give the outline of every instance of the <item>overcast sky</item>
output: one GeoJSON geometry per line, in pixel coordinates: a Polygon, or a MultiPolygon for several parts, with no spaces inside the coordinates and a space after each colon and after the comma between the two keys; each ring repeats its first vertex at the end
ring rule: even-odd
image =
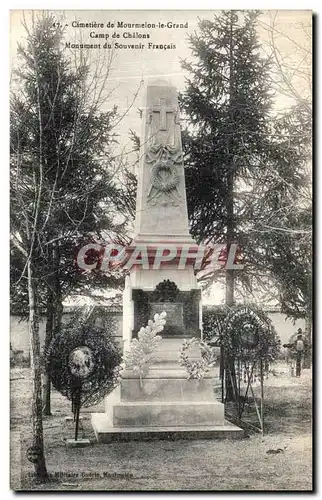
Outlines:
{"type": "MultiPolygon", "coordinates": [[[[75,11],[52,11],[59,22],[63,18],[68,26],[66,30],[66,41],[74,42],[79,41],[81,36],[84,43],[99,43],[104,44],[106,40],[90,38],[90,32],[101,33],[107,33],[111,36],[114,31],[120,34],[121,38],[112,40],[123,44],[144,43],[145,47],[141,50],[118,49],[115,55],[110,76],[106,88],[106,93],[115,88],[106,105],[107,108],[116,105],[124,112],[131,103],[141,81],[144,82],[135,103],[119,126],[118,131],[122,138],[122,145],[127,144],[131,149],[131,144],[127,139],[129,127],[140,134],[140,121],[137,110],[141,105],[145,87],[152,80],[156,78],[167,79],[180,90],[184,90],[185,80],[185,75],[180,66],[180,59],[191,58],[191,53],[187,37],[197,29],[198,18],[205,19],[212,19],[214,14],[220,12],[207,10],[153,11],[117,11],[99,10],[91,11],[81,10],[75,11]],[[116,24],[118,20],[127,23],[188,23],[188,28],[124,29],[109,29],[71,28],[71,22],[76,21],[84,23],[96,22],[105,24],[109,22],[116,24]],[[149,50],[146,45],[150,42],[156,44],[174,44],[177,49],[169,50],[149,50]],[[122,39],[123,32],[150,34],[150,39],[122,39]]],[[[310,70],[310,58],[303,59],[303,52],[298,48],[302,45],[307,45],[301,25],[309,25],[311,21],[311,11],[282,10],[277,12],[275,36],[281,55],[288,57],[290,62],[295,68],[305,66],[310,70]]],[[[21,24],[22,16],[22,11],[11,11],[10,37],[11,61],[15,66],[17,43],[23,41],[25,34],[24,29],[21,24]]],[[[262,11],[261,22],[270,26],[275,11],[262,11]]],[[[259,35],[265,49],[268,39],[268,34],[264,27],[259,27],[259,35]]],[[[287,104],[285,97],[280,96],[278,100],[278,107],[287,104]]],[[[91,52],[93,60],[102,52],[94,49],[91,52]]],[[[26,19],[30,21],[30,12],[24,10],[26,19]]],[[[298,87],[302,86],[302,82],[298,80],[298,87]]]]}

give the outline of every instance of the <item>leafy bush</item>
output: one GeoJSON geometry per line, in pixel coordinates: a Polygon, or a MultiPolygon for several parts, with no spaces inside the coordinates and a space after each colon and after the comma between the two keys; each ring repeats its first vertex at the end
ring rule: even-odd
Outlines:
{"type": "Polygon", "coordinates": [[[210,309],[206,308],[203,309],[202,319],[203,323],[203,336],[204,340],[208,341],[215,337],[220,336],[221,334],[225,319],[229,312],[230,308],[226,306],[219,306],[214,309],[210,309]]]}
{"type": "Polygon", "coordinates": [[[158,345],[162,338],[158,333],[162,331],[166,322],[166,312],[162,312],[161,314],[155,314],[154,321],[150,320],[149,319],[147,327],[142,327],[138,333],[138,339],[132,339],[129,350],[125,353],[124,360],[125,369],[132,370],[134,374],[139,375],[141,386],[143,377],[146,376],[152,363],[154,362],[154,353],[158,345]]]}

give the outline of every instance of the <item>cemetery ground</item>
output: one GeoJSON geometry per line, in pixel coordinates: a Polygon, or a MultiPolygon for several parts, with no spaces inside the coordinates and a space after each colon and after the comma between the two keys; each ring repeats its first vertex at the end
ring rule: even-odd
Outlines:
{"type": "Polygon", "coordinates": [[[73,438],[74,424],[65,422],[65,416],[70,415],[71,403],[54,391],[52,397],[52,417],[44,417],[44,437],[47,468],[52,480],[44,484],[35,484],[32,477],[33,467],[26,457],[26,452],[31,440],[30,411],[30,371],[26,368],[13,368],[11,372],[11,488],[18,490],[68,490],[121,490],[125,491],[164,490],[297,490],[308,491],[312,489],[311,392],[311,370],[304,370],[300,379],[286,375],[270,376],[265,383],[265,412],[266,434],[252,433],[242,440],[179,440],[175,441],[157,440],[149,442],[117,442],[110,444],[96,443],[90,420],[90,412],[104,411],[103,403],[93,408],[83,410],[80,437],[91,439],[91,446],[79,449],[66,448],[66,438],[73,438]]]}

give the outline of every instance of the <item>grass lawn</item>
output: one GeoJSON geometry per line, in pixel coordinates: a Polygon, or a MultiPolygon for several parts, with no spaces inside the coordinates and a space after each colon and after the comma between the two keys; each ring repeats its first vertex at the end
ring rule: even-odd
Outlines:
{"type": "Polygon", "coordinates": [[[26,451],[31,441],[30,408],[30,388],[29,369],[11,369],[11,488],[17,490],[84,490],[121,490],[125,491],[164,490],[278,490],[312,490],[311,397],[311,372],[305,369],[301,378],[287,377],[271,377],[265,383],[265,417],[267,432],[264,436],[254,434],[240,441],[228,440],[161,441],[102,444],[96,443],[90,421],[90,411],[103,411],[103,405],[83,411],[82,434],[93,442],[92,446],[81,449],[66,449],[65,440],[73,437],[73,423],[66,423],[64,417],[70,414],[70,402],[54,391],[52,401],[53,417],[44,417],[45,456],[51,479],[47,484],[35,484],[32,477],[33,467],[26,457],[26,451]],[[282,449],[277,453],[266,451],[282,449]]]}

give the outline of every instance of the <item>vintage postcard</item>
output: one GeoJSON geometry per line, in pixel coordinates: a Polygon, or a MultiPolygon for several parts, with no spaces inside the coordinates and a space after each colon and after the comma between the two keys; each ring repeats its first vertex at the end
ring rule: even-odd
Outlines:
{"type": "Polygon", "coordinates": [[[10,449],[11,489],[15,491],[312,491],[312,12],[308,10],[43,10],[10,11],[10,303],[10,449]]]}

